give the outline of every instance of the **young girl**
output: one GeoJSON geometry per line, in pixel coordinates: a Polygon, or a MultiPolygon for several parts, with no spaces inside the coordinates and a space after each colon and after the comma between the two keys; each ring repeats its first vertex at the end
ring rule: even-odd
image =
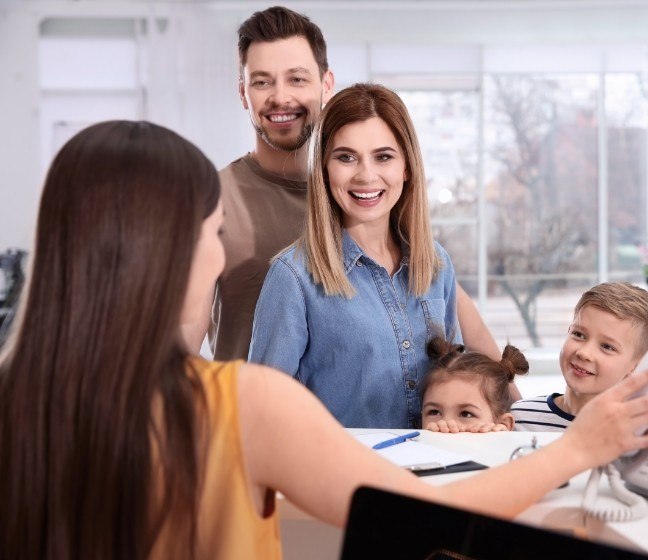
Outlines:
{"type": "Polygon", "coordinates": [[[517,375],[526,374],[529,368],[526,359],[518,349],[511,345],[507,345],[499,362],[477,352],[465,352],[463,345],[453,344],[440,337],[435,337],[427,345],[428,356],[437,364],[428,374],[422,385],[422,427],[435,432],[450,433],[466,432],[481,433],[495,431],[509,431],[513,429],[514,423],[513,415],[509,412],[512,401],[509,389],[509,385],[517,375]]]}

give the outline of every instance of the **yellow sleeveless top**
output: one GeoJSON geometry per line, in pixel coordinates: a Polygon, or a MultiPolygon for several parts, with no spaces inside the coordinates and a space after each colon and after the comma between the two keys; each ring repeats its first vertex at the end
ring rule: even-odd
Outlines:
{"type": "MultiPolygon", "coordinates": [[[[229,362],[210,362],[196,358],[190,360],[190,365],[199,375],[203,384],[209,411],[210,445],[207,456],[204,484],[198,511],[197,557],[201,560],[224,559],[240,560],[255,559],[281,559],[282,555],[274,492],[270,493],[266,509],[270,511],[267,517],[261,517],[256,511],[244,466],[240,429],[237,386],[237,372],[243,361],[229,362]]],[[[173,528],[166,525],[159,535],[150,558],[180,558],[181,551],[175,550],[173,528]]]]}

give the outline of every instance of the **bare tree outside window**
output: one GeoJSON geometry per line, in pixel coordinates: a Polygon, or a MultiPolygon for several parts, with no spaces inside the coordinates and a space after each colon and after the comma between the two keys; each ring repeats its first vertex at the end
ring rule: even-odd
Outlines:
{"type": "Polygon", "coordinates": [[[648,189],[646,181],[647,161],[646,126],[648,122],[648,86],[644,77],[636,74],[609,74],[606,78],[606,110],[608,129],[609,199],[610,249],[609,253],[610,277],[640,282],[643,275],[643,262],[642,247],[648,246],[646,215],[648,189]]]}
{"type": "Polygon", "coordinates": [[[488,179],[486,191],[489,202],[488,249],[489,274],[497,278],[492,287],[495,292],[502,290],[511,297],[520,314],[532,345],[541,346],[542,342],[538,327],[537,297],[546,289],[566,286],[570,279],[591,275],[594,271],[597,242],[597,182],[595,89],[591,88],[589,98],[578,99],[565,81],[542,78],[492,76],[488,82],[489,123],[492,140],[488,145],[492,174],[488,179]]]}
{"type": "MultiPolygon", "coordinates": [[[[560,348],[576,302],[583,291],[598,281],[598,259],[600,255],[598,181],[599,158],[597,141],[600,76],[587,74],[561,75],[487,75],[482,90],[399,91],[415,121],[425,161],[433,229],[436,237],[450,253],[461,285],[473,296],[477,294],[478,234],[479,96],[483,96],[484,151],[483,158],[488,287],[485,314],[486,322],[500,344],[511,342],[522,348],[537,347],[560,348]]],[[[647,247],[647,140],[648,104],[636,74],[608,74],[605,83],[605,111],[607,123],[607,168],[609,197],[606,201],[609,235],[608,278],[644,283],[641,247],[647,247]]]]}

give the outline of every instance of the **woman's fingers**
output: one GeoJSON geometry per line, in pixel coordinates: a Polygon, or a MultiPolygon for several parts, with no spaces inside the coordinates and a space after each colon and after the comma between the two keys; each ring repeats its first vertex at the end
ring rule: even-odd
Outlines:
{"type": "Polygon", "coordinates": [[[613,400],[625,400],[632,397],[637,393],[644,389],[648,389],[648,369],[639,372],[635,372],[616,385],[606,391],[602,395],[613,400]]]}

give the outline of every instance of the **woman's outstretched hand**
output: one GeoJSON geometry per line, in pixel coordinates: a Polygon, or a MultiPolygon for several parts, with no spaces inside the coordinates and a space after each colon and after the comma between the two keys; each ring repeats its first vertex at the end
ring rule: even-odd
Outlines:
{"type": "Polygon", "coordinates": [[[609,463],[628,451],[648,447],[648,435],[644,435],[648,427],[648,370],[632,374],[618,384],[593,398],[579,413],[564,435],[565,440],[569,442],[575,456],[582,459],[584,469],[609,463]]]}

